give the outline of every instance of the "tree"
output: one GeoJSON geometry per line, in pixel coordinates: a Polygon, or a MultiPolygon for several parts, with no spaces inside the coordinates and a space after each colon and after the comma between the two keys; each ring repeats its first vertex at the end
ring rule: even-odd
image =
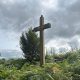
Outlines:
{"type": "Polygon", "coordinates": [[[20,47],[24,54],[24,56],[26,59],[26,60],[30,62],[35,61],[39,61],[40,59],[40,50],[39,52],[40,48],[39,50],[40,41],[39,38],[35,32],[33,32],[31,28],[30,28],[28,32],[26,32],[22,33],[22,36],[20,38],[20,47]]]}

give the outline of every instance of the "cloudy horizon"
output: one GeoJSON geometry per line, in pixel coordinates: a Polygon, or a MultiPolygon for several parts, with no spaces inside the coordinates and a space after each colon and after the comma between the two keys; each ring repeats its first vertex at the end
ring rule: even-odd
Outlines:
{"type": "Polygon", "coordinates": [[[39,26],[39,18],[41,15],[41,14],[43,15],[45,19],[45,23],[51,23],[51,29],[45,30],[45,46],[49,48],[50,47],[52,47],[56,49],[65,48],[69,50],[71,48],[69,47],[76,48],[80,48],[80,15],[79,17],[80,11],[80,0],[0,0],[0,50],[6,49],[15,50],[20,50],[19,42],[20,36],[23,31],[27,31],[29,29],[27,28],[39,26]]]}

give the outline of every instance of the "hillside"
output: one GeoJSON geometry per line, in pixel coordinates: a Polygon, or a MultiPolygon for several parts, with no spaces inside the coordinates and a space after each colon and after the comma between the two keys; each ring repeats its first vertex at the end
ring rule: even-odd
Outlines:
{"type": "Polygon", "coordinates": [[[51,55],[47,55],[46,58],[46,64],[42,67],[39,66],[39,62],[33,63],[31,64],[25,61],[27,60],[23,59],[12,59],[8,60],[2,59],[0,61],[0,80],[80,80],[80,50],[76,50],[78,51],[69,52],[65,54],[57,54],[59,55],[55,54],[50,56],[51,55]]]}

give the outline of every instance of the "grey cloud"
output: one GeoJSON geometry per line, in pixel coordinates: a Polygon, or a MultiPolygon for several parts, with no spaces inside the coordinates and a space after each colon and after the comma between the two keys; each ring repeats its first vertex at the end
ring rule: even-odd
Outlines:
{"type": "Polygon", "coordinates": [[[58,7],[64,9],[76,3],[78,0],[58,0],[58,4],[59,2],[58,7]]]}
{"type": "Polygon", "coordinates": [[[31,0],[14,0],[14,2],[12,3],[9,2],[9,0],[6,0],[8,1],[4,0],[0,0],[0,19],[1,17],[0,22],[0,28],[3,29],[7,29],[5,30],[9,29],[8,30],[20,31],[26,27],[27,26],[20,26],[23,24],[28,21],[30,20],[28,19],[34,18],[35,15],[37,17],[41,12],[41,8],[40,1],[38,0],[33,0],[35,1],[31,0]],[[3,3],[3,1],[5,1],[7,2],[5,3],[3,3]]]}
{"type": "MultiPolygon", "coordinates": [[[[9,0],[0,0],[0,29],[2,29],[8,31],[10,30],[16,32],[14,31],[18,32],[31,26],[32,26],[32,27],[37,25],[38,27],[38,22],[39,22],[38,20],[42,12],[42,9],[44,12],[44,8],[41,3],[41,0],[13,0],[13,2],[9,2],[9,0]],[[6,1],[6,3],[5,3],[2,1],[6,1]]],[[[80,35],[80,8],[79,10],[80,6],[80,1],[78,0],[58,0],[58,5],[56,10],[52,9],[54,8],[45,9],[45,13],[43,13],[45,17],[46,21],[46,22],[50,22],[52,26],[51,29],[45,30],[45,37],[48,42],[51,39],[55,39],[55,37],[61,38],[65,38],[69,39],[75,36],[76,35],[80,35]]],[[[74,42],[72,39],[72,42],[76,44],[75,41],[76,41],[74,38],[74,42]]],[[[69,43],[70,45],[70,42],[69,43]]]]}
{"type": "Polygon", "coordinates": [[[80,45],[78,40],[80,37],[78,36],[77,38],[76,36],[71,39],[70,40],[68,43],[70,46],[72,50],[77,49],[79,49],[80,45]]]}
{"type": "MultiPolygon", "coordinates": [[[[44,10],[43,6],[41,5],[41,1],[39,0],[16,0],[18,1],[14,0],[14,2],[12,3],[10,3],[9,0],[7,0],[6,1],[6,3],[4,3],[2,2],[6,0],[0,0],[0,19],[1,17],[0,23],[0,27],[1,29],[17,31],[21,31],[26,28],[32,24],[32,26],[34,21],[34,26],[37,22],[38,24],[38,20],[34,19],[37,18],[41,13],[42,9],[44,10]]],[[[75,35],[80,33],[79,29],[80,29],[79,25],[80,25],[79,23],[80,19],[79,14],[80,10],[79,9],[80,5],[79,7],[80,1],[78,0],[58,0],[58,10],[56,11],[52,9],[47,10],[47,8],[44,15],[46,15],[46,17],[47,21],[51,22],[52,28],[48,30],[46,30],[46,38],[50,39],[51,38],[58,37],[62,37],[66,38],[67,36],[67,38],[72,37],[75,35]],[[49,35],[51,36],[48,36],[49,35]]]]}
{"type": "Polygon", "coordinates": [[[78,12],[79,14],[80,10],[80,0],[76,0],[75,4],[72,5],[69,9],[70,12],[76,12],[74,13],[78,12]]]}
{"type": "Polygon", "coordinates": [[[53,9],[49,11],[47,11],[48,20],[50,21],[52,25],[52,29],[50,31],[46,31],[46,36],[47,34],[46,38],[50,38],[48,39],[58,37],[67,38],[74,37],[72,36],[79,35],[80,33],[80,23],[79,25],[80,21],[80,15],[79,17],[80,12],[79,7],[80,9],[80,1],[78,0],[70,0],[72,1],[68,0],[57,0],[59,1],[58,5],[58,9],[59,10],[55,11],[53,9]],[[48,36],[49,35],[51,36],[48,36]]]}

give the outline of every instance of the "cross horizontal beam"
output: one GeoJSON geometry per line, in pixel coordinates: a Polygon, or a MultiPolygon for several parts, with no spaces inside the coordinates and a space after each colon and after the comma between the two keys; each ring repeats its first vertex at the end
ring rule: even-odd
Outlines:
{"type": "Polygon", "coordinates": [[[47,25],[46,23],[42,29],[40,26],[33,29],[34,33],[35,32],[42,30],[49,28],[51,28],[51,24],[49,23],[47,23],[47,25]]]}

